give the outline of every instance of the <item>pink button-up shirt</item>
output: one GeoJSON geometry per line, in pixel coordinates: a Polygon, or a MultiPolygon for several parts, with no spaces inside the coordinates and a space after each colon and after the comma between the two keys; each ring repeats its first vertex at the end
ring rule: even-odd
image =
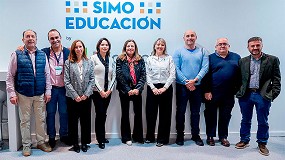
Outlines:
{"type": "MultiPolygon", "coordinates": [[[[11,55],[11,59],[9,64],[8,69],[6,83],[7,87],[7,91],[10,97],[14,97],[16,96],[15,89],[15,77],[17,70],[17,56],[15,52],[14,51],[11,55]]],[[[46,59],[45,71],[46,85],[46,89],[45,94],[47,95],[51,95],[51,87],[50,74],[50,70],[47,58],[46,59]]],[[[29,54],[29,55],[31,59],[33,67],[34,72],[36,71],[35,68],[35,52],[31,53],[30,51],[29,54]]]]}
{"type": "Polygon", "coordinates": [[[52,49],[50,49],[50,54],[49,63],[50,69],[51,85],[53,86],[64,87],[64,62],[62,49],[61,52],[57,55],[59,56],[55,57],[56,56],[52,49]],[[63,69],[62,70],[60,75],[56,75],[56,69],[54,69],[58,66],[59,66],[63,69]]]}

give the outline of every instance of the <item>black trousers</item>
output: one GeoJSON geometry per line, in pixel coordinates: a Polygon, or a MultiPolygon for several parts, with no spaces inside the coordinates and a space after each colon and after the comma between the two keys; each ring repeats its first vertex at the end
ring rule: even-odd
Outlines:
{"type": "Polygon", "coordinates": [[[219,139],[226,138],[228,137],[228,128],[231,117],[232,108],[234,107],[234,102],[235,104],[234,97],[235,96],[226,96],[217,100],[212,99],[214,100],[208,101],[206,99],[205,105],[205,109],[204,113],[206,125],[206,133],[208,137],[216,137],[217,119],[219,117],[218,122],[218,133],[219,139]],[[217,112],[219,109],[219,115],[217,118],[217,113],[217,112]]]}
{"type": "MultiPolygon", "coordinates": [[[[172,103],[173,92],[173,88],[171,85],[163,94],[159,95],[154,95],[151,88],[148,85],[147,90],[146,111],[147,131],[146,139],[152,141],[156,140],[155,139],[155,130],[158,113],[159,110],[159,114],[158,130],[157,135],[157,142],[167,144],[169,143],[170,130],[171,126],[172,103]]],[[[155,84],[153,85],[157,88],[161,88],[165,85],[163,84],[155,84]]]]}
{"type": "Polygon", "coordinates": [[[201,86],[197,85],[195,90],[193,91],[188,90],[185,85],[180,84],[176,83],[176,106],[177,104],[176,113],[176,125],[177,137],[182,138],[180,137],[184,137],[185,121],[185,115],[188,101],[189,101],[190,113],[190,121],[191,131],[192,137],[198,136],[200,133],[200,111],[202,100],[202,91],[201,86]]]}
{"type": "Polygon", "coordinates": [[[95,126],[96,138],[99,143],[104,143],[105,139],[105,126],[107,115],[107,110],[110,102],[111,96],[110,94],[107,98],[102,98],[99,92],[95,91],[94,91],[92,96],[91,97],[93,101],[95,108],[96,115],[95,122],[95,126]]]}
{"type": "Polygon", "coordinates": [[[133,139],[134,141],[139,142],[143,142],[143,133],[142,114],[142,98],[141,94],[137,95],[128,96],[128,94],[125,94],[119,91],[119,95],[121,103],[121,113],[122,111],[121,120],[121,134],[122,142],[124,143],[133,139]],[[131,137],[131,133],[129,115],[130,101],[133,101],[134,119],[134,123],[132,139],[131,137]]]}
{"type": "Polygon", "coordinates": [[[67,97],[68,120],[69,136],[70,140],[73,145],[78,144],[78,121],[80,121],[81,135],[81,144],[87,144],[91,143],[91,100],[92,99],[88,98],[85,100],[80,102],[76,102],[76,101],[69,97],[67,97]]]}

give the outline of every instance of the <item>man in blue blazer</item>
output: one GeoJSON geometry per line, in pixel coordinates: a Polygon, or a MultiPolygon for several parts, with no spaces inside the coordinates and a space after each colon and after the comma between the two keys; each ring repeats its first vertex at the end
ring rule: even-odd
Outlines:
{"type": "Polygon", "coordinates": [[[239,100],[239,103],[242,115],[241,125],[240,132],[240,141],[236,145],[236,149],[241,149],[245,148],[249,146],[250,136],[250,132],[252,115],[254,105],[256,108],[257,119],[258,125],[257,136],[257,140],[259,151],[262,155],[269,156],[269,151],[266,146],[269,136],[269,131],[268,119],[269,111],[271,106],[271,102],[278,96],[281,90],[281,77],[279,65],[280,63],[278,58],[276,57],[262,52],[262,48],[263,46],[261,37],[253,37],[248,40],[248,48],[250,55],[241,59],[239,62],[239,65],[241,73],[241,86],[236,96],[239,100]]]}

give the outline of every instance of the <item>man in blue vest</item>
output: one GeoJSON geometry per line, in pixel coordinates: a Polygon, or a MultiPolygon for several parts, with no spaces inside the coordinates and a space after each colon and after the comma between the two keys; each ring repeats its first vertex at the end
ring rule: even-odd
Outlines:
{"type": "Polygon", "coordinates": [[[36,47],[37,39],[37,35],[35,31],[29,29],[23,32],[23,41],[25,46],[23,51],[17,50],[11,55],[11,59],[9,64],[6,83],[7,87],[7,93],[9,94],[11,103],[19,107],[20,126],[22,139],[23,149],[22,154],[25,156],[31,156],[31,146],[32,142],[30,132],[30,122],[31,116],[34,112],[35,122],[35,129],[37,144],[37,148],[42,150],[45,152],[51,152],[52,150],[50,146],[45,143],[45,123],[46,107],[46,103],[50,101],[51,95],[50,71],[48,62],[45,53],[36,47]]]}
{"type": "Polygon", "coordinates": [[[47,109],[47,116],[46,120],[47,126],[47,133],[49,136],[49,144],[53,149],[56,143],[55,139],[56,135],[55,122],[55,116],[58,109],[59,116],[59,121],[60,127],[59,131],[60,139],[65,144],[69,145],[68,138],[68,117],[67,112],[66,95],[65,97],[66,92],[64,84],[64,75],[63,70],[64,63],[67,59],[70,52],[68,48],[62,46],[61,41],[61,36],[58,30],[52,28],[48,33],[48,39],[51,45],[50,47],[45,48],[41,49],[46,53],[48,59],[50,70],[51,83],[52,87],[51,94],[51,100],[47,104],[46,111],[47,109]]]}

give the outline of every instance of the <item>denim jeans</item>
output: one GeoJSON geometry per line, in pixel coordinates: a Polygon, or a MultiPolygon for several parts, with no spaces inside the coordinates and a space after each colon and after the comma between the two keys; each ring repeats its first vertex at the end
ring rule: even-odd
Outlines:
{"type": "Polygon", "coordinates": [[[269,136],[269,130],[268,119],[269,111],[271,106],[271,102],[265,99],[261,96],[259,92],[250,92],[243,97],[239,99],[239,103],[242,115],[241,125],[240,132],[241,141],[245,142],[249,142],[250,140],[250,135],[251,123],[253,111],[253,107],[255,106],[256,110],[258,126],[257,133],[257,142],[260,143],[267,143],[269,136]]]}
{"type": "Polygon", "coordinates": [[[47,110],[47,116],[46,120],[47,126],[47,133],[49,136],[49,138],[55,138],[56,134],[55,123],[55,119],[56,111],[58,110],[59,113],[60,127],[59,131],[60,137],[69,135],[68,134],[68,119],[67,108],[66,97],[65,95],[66,91],[64,87],[59,87],[57,88],[53,87],[51,91],[51,98],[50,102],[47,103],[46,112],[47,110]]]}
{"type": "Polygon", "coordinates": [[[192,136],[196,136],[199,135],[200,129],[199,130],[200,113],[200,109],[202,101],[202,94],[201,87],[196,85],[196,89],[193,91],[188,90],[185,85],[180,84],[176,83],[176,102],[177,106],[176,113],[176,126],[177,134],[178,136],[182,136],[184,135],[185,123],[185,114],[188,101],[189,101],[190,105],[190,110],[191,116],[190,114],[191,132],[192,136]]]}

